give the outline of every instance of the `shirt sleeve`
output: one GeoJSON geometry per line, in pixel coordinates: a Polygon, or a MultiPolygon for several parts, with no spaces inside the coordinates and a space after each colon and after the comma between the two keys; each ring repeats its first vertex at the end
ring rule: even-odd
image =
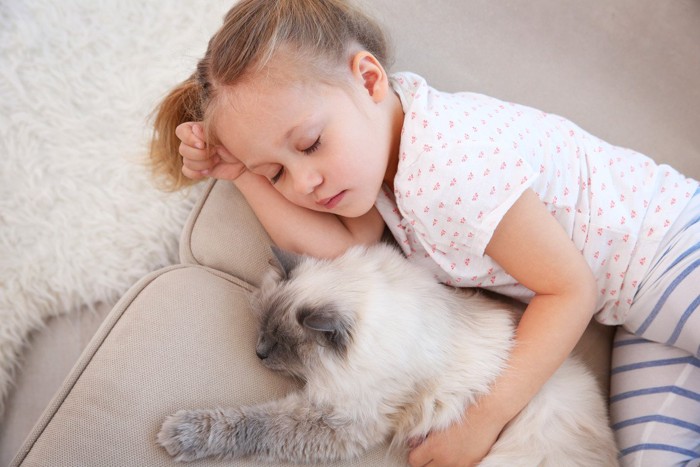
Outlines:
{"type": "Polygon", "coordinates": [[[405,214],[415,220],[413,227],[426,248],[448,253],[452,250],[482,256],[496,228],[506,213],[527,188],[531,187],[539,173],[518,153],[493,142],[479,143],[474,142],[458,151],[440,152],[433,157],[430,151],[425,151],[401,176],[410,182],[410,188],[396,194],[403,197],[405,214]]]}

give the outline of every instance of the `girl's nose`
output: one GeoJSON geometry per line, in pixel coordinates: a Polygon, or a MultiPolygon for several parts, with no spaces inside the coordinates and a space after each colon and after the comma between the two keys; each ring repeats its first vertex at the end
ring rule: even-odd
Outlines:
{"type": "Polygon", "coordinates": [[[293,173],[293,185],[295,192],[302,195],[306,195],[310,194],[322,183],[323,179],[320,173],[312,169],[298,169],[294,175],[293,173]]]}

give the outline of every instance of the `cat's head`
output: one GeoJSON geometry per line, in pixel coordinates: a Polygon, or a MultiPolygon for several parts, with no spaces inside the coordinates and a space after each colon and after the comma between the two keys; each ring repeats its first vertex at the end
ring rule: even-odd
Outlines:
{"type": "Polygon", "coordinates": [[[273,247],[276,264],[265,278],[257,294],[256,306],[259,319],[259,331],[256,352],[264,365],[271,369],[285,372],[305,380],[309,371],[314,371],[325,365],[342,362],[345,358],[353,340],[359,303],[358,298],[362,296],[361,285],[348,283],[347,272],[342,264],[293,254],[273,247]]]}

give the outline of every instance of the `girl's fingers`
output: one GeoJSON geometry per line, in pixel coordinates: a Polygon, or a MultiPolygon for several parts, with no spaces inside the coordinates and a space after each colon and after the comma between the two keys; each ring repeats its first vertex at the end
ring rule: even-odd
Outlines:
{"type": "Polygon", "coordinates": [[[182,141],[178,150],[183,159],[190,160],[196,160],[201,161],[209,159],[211,156],[209,152],[205,149],[199,149],[189,145],[182,141]]]}
{"type": "Polygon", "coordinates": [[[199,124],[192,122],[187,122],[181,124],[176,127],[175,133],[178,138],[185,145],[197,149],[202,150],[206,147],[203,130],[199,124]]]}
{"type": "Polygon", "coordinates": [[[198,171],[209,170],[216,166],[219,161],[218,157],[208,159],[204,160],[195,160],[187,159],[183,158],[183,165],[189,169],[194,171],[198,171]]]}
{"type": "Polygon", "coordinates": [[[200,171],[194,171],[189,169],[185,166],[182,167],[182,172],[186,177],[191,179],[194,180],[198,180],[207,177],[207,173],[204,173],[200,171]]]}

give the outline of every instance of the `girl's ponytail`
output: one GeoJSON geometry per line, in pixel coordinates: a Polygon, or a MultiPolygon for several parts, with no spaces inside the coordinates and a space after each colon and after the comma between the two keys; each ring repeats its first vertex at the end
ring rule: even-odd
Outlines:
{"type": "Polygon", "coordinates": [[[149,163],[155,181],[163,190],[174,191],[196,183],[193,181],[182,174],[182,161],[179,151],[180,141],[175,133],[176,127],[182,123],[188,122],[201,121],[203,117],[201,94],[202,90],[196,79],[196,74],[172,89],[155,110],[154,129],[150,146],[149,163]]]}

